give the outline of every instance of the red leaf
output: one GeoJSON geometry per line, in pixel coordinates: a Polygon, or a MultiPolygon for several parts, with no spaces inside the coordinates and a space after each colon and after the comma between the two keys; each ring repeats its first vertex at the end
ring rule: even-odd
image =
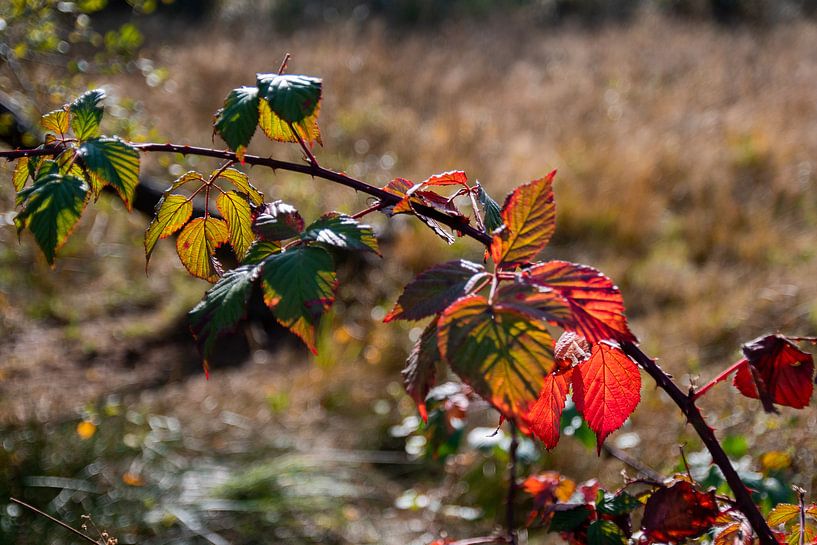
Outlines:
{"type": "Polygon", "coordinates": [[[425,402],[425,398],[436,380],[436,372],[435,365],[440,359],[437,343],[437,318],[427,325],[420,337],[415,344],[408,358],[406,366],[402,372],[405,388],[407,392],[417,404],[418,410],[424,422],[428,423],[428,415],[425,402]]]}
{"type": "Polygon", "coordinates": [[[529,526],[538,519],[545,523],[552,518],[553,510],[549,507],[559,502],[564,503],[568,502],[576,489],[576,483],[555,471],[546,471],[539,474],[530,476],[523,482],[522,486],[526,493],[532,496],[533,502],[533,507],[526,524],[529,526]]]}
{"type": "Polygon", "coordinates": [[[649,542],[659,542],[663,543],[680,542],[688,538],[694,538],[703,535],[714,525],[719,513],[714,492],[706,493],[697,491],[692,484],[686,481],[679,481],[669,487],[660,489],[652,494],[646,504],[642,521],[642,528],[649,542]]]}
{"type": "Polygon", "coordinates": [[[502,219],[505,227],[494,235],[490,250],[494,262],[499,266],[511,267],[530,262],[547,245],[555,230],[555,206],[552,185],[556,170],[546,176],[516,188],[506,199],[501,212],[502,219]]]}
{"type": "Polygon", "coordinates": [[[800,409],[808,406],[813,390],[814,363],[812,355],[802,351],[788,339],[779,335],[767,335],[743,345],[744,364],[739,367],[733,383],[744,396],[761,400],[766,412],[776,412],[773,403],[800,409]]]}
{"type": "Polygon", "coordinates": [[[560,422],[570,384],[572,369],[568,369],[566,372],[548,375],[545,379],[538,398],[524,417],[531,432],[542,441],[548,450],[552,449],[557,445],[560,435],[560,422]]]}
{"type": "Polygon", "coordinates": [[[550,261],[533,266],[523,273],[523,278],[530,282],[555,289],[569,302],[575,321],[575,326],[565,325],[566,329],[580,333],[592,344],[604,340],[629,341],[636,342],[636,337],[630,332],[624,312],[623,300],[619,289],[610,279],[592,267],[563,261],[550,261]]]}
{"type": "Polygon", "coordinates": [[[447,171],[430,177],[421,183],[422,186],[436,186],[457,185],[461,185],[467,187],[467,177],[464,171],[447,171]]]}
{"type": "Polygon", "coordinates": [[[640,400],[641,377],[637,366],[620,348],[604,343],[594,345],[590,359],[574,368],[572,376],[574,399],[577,409],[584,417],[591,429],[596,432],[598,441],[597,446],[599,452],[606,437],[621,426],[634,410],[640,400]]]}

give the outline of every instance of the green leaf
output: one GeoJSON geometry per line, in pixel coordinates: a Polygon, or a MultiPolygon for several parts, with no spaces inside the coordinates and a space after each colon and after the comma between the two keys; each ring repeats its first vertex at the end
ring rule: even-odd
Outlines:
{"type": "Polygon", "coordinates": [[[215,282],[219,279],[219,275],[213,262],[212,257],[216,248],[229,241],[229,231],[226,223],[220,219],[210,217],[194,218],[187,224],[177,238],[177,252],[183,265],[193,275],[211,282],[215,282]]]}
{"type": "Polygon", "coordinates": [[[229,228],[230,238],[230,243],[234,250],[239,261],[243,259],[248,249],[255,239],[251,227],[251,214],[250,205],[244,196],[234,191],[230,191],[221,194],[217,197],[216,206],[226,221],[229,228]]]}
{"type": "Polygon", "coordinates": [[[415,344],[407,360],[406,365],[402,372],[405,389],[415,402],[419,412],[424,422],[428,423],[428,415],[425,400],[428,393],[435,383],[436,376],[436,364],[441,360],[437,344],[437,318],[428,324],[415,344]]]}
{"type": "Polygon", "coordinates": [[[273,254],[281,252],[281,247],[278,243],[270,241],[263,241],[257,240],[251,245],[243,259],[242,264],[257,264],[273,254]]]}
{"type": "Polygon", "coordinates": [[[478,286],[479,281],[487,279],[488,275],[482,265],[463,260],[454,260],[435,266],[420,274],[405,287],[393,309],[384,317],[384,322],[389,322],[396,319],[417,320],[439,313],[459,298],[469,294],[472,289],[478,286]]]}
{"type": "Polygon", "coordinates": [[[73,175],[61,175],[54,161],[50,161],[40,171],[39,175],[33,186],[20,192],[18,196],[23,205],[23,209],[14,219],[18,232],[27,227],[33,234],[49,264],[53,264],[56,251],[63,245],[79,220],[86,204],[89,188],[85,181],[73,175]]]}
{"type": "Polygon", "coordinates": [[[307,143],[311,144],[316,142],[322,144],[321,134],[317,121],[319,109],[316,109],[314,113],[300,121],[292,124],[296,132],[292,131],[288,123],[283,120],[273,112],[269,104],[266,100],[261,100],[259,104],[259,125],[267,137],[274,141],[294,143],[298,142],[297,134],[307,143]]]}
{"type": "Polygon", "coordinates": [[[503,225],[500,206],[484,189],[477,181],[478,199],[483,208],[483,220],[487,232],[491,233],[495,230],[503,225]]]}
{"type": "Polygon", "coordinates": [[[379,254],[377,241],[371,226],[359,223],[356,219],[346,215],[333,212],[325,215],[308,226],[301,235],[301,240],[312,241],[338,248],[348,250],[371,251],[379,254]]]}
{"type": "Polygon", "coordinates": [[[214,174],[217,174],[216,179],[220,178],[225,180],[234,186],[239,192],[247,194],[251,203],[255,205],[261,205],[263,202],[263,194],[249,182],[248,176],[244,173],[236,169],[228,168],[221,171],[215,171],[214,174]]]}
{"type": "Polygon", "coordinates": [[[555,511],[548,529],[549,532],[571,532],[577,529],[587,520],[591,513],[590,509],[585,506],[580,506],[566,510],[559,510],[555,511]]]}
{"type": "Polygon", "coordinates": [[[591,523],[587,531],[587,545],[627,545],[628,541],[627,537],[621,529],[613,522],[606,520],[596,520],[591,523]]]}
{"type": "Polygon", "coordinates": [[[244,317],[253,282],[257,277],[260,271],[259,267],[252,265],[244,265],[234,269],[227,271],[221,279],[211,288],[207,291],[203,299],[189,312],[188,316],[192,332],[202,349],[204,359],[208,357],[218,336],[231,329],[244,317]]]}
{"type": "Polygon", "coordinates": [[[625,492],[621,492],[617,494],[606,492],[599,490],[596,502],[597,511],[603,514],[613,515],[617,516],[629,513],[642,505],[636,498],[625,492]]]}
{"type": "Polygon", "coordinates": [[[239,155],[239,159],[243,161],[243,155],[258,125],[259,111],[258,88],[245,86],[232,90],[226,97],[223,108],[217,112],[214,124],[215,128],[230,148],[239,155]]]}
{"type": "Polygon", "coordinates": [[[321,79],[307,76],[299,75],[257,74],[257,84],[260,96],[267,100],[272,111],[285,122],[296,123],[308,118],[318,109],[321,98],[322,84],[321,79]]]}
{"type": "Polygon", "coordinates": [[[75,135],[78,140],[83,141],[99,135],[99,127],[103,113],[103,108],[98,104],[104,99],[105,95],[104,91],[100,89],[96,89],[85,93],[79,97],[69,105],[71,116],[71,126],[75,135]]]}
{"type": "Polygon", "coordinates": [[[64,109],[59,109],[50,112],[42,116],[40,123],[44,130],[58,135],[63,136],[68,132],[69,126],[69,113],[64,109]]]}
{"type": "Polygon", "coordinates": [[[79,152],[91,177],[94,187],[100,189],[106,185],[110,185],[114,188],[129,210],[131,210],[136,187],[139,182],[140,155],[136,149],[117,138],[99,138],[85,141],[79,148],[79,152]]]}
{"type": "Polygon", "coordinates": [[[492,258],[497,266],[512,267],[530,262],[546,246],[555,230],[555,206],[552,188],[552,182],[555,175],[555,170],[547,176],[516,188],[506,199],[501,212],[502,220],[506,228],[494,233],[490,250],[492,258]]]}
{"type": "Polygon", "coordinates": [[[517,308],[496,304],[492,305],[483,296],[473,295],[458,300],[447,308],[441,316],[438,329],[438,347],[442,358],[449,363],[453,370],[482,397],[493,405],[508,419],[515,420],[523,418],[537,398],[540,388],[546,377],[554,368],[553,341],[544,324],[530,315],[520,312],[517,308]]]}
{"type": "Polygon", "coordinates": [[[274,241],[292,238],[299,235],[304,227],[304,220],[293,206],[279,200],[274,202],[265,204],[253,210],[252,225],[252,231],[262,239],[274,241]]]}
{"type": "Polygon", "coordinates": [[[156,206],[156,215],[146,230],[145,235],[146,268],[155,245],[160,239],[168,237],[180,229],[191,217],[193,210],[193,205],[191,201],[182,195],[164,195],[156,206]]]}
{"type": "Polygon", "coordinates": [[[312,352],[316,354],[315,339],[315,330],[321,316],[333,303],[337,280],[331,255],[321,248],[312,246],[300,246],[272,256],[263,261],[262,284],[264,300],[280,323],[299,336],[312,352]]]}

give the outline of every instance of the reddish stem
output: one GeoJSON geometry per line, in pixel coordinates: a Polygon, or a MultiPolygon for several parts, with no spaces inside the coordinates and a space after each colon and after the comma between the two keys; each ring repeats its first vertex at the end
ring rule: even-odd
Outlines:
{"type": "Polygon", "coordinates": [[[696,400],[703,396],[708,390],[718,383],[726,380],[728,376],[737,371],[739,367],[748,361],[745,359],[741,359],[730,366],[715,377],[702,387],[691,394],[692,396],[692,400],[696,400]]]}

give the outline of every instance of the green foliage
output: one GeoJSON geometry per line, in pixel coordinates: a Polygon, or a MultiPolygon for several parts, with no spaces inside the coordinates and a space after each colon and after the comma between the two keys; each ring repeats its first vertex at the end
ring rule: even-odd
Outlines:
{"type": "Polygon", "coordinates": [[[78,150],[79,157],[83,159],[94,192],[97,197],[105,186],[112,186],[128,208],[131,209],[136,187],[139,182],[140,157],[136,149],[117,138],[92,138],[82,143],[78,150]]]}

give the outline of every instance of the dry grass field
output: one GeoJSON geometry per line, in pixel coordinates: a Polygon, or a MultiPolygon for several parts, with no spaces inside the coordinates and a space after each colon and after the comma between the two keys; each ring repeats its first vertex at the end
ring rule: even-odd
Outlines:
{"type": "MultiPolygon", "coordinates": [[[[443,170],[463,169],[498,198],[516,185],[556,169],[557,235],[544,255],[595,265],[615,279],[624,293],[629,319],[642,344],[681,384],[702,383],[739,357],[740,344],[769,331],[814,336],[817,328],[817,26],[804,22],[763,29],[674,21],[647,15],[628,25],[540,27],[510,16],[475,22],[448,21],[429,29],[395,29],[374,21],[281,32],[260,21],[232,20],[191,28],[146,20],[146,54],[168,73],[154,88],[139,75],[95,79],[151,125],[151,138],[209,146],[211,116],[231,88],[253,82],[255,73],[276,70],[285,52],[293,53],[290,70],[325,78],[321,123],[325,146],[315,152],[322,163],[381,185],[399,175],[416,181],[443,170]]],[[[207,286],[184,276],[168,242],[152,260],[150,276],[144,276],[140,239],[146,220],[102,201],[99,211],[85,219],[53,271],[44,264],[28,234],[18,247],[12,225],[0,226],[0,418],[9,433],[36,417],[75,423],[92,401],[115,393],[120,402],[178,418],[191,438],[213,446],[214,459],[232,455],[224,440],[238,435],[246,458],[252,429],[258,442],[268,446],[283,438],[297,452],[374,452],[389,441],[370,434],[373,425],[383,433],[414,410],[397,386],[410,327],[378,325],[368,308],[388,309],[400,285],[432,263],[454,255],[479,260],[480,248],[465,240],[449,248],[416,224],[372,219],[386,235],[383,261],[366,274],[367,287],[344,291],[345,305],[321,339],[327,353],[314,361],[292,348],[255,350],[245,366],[215,371],[210,381],[184,371],[196,357],[182,338],[168,334],[207,286]]],[[[745,437],[751,446],[744,468],[758,471],[760,454],[783,450],[792,460],[786,477],[812,490],[817,417],[812,409],[769,416],[724,383],[702,403],[719,433],[745,437]]],[[[332,543],[404,543],[440,526],[475,527],[475,523],[449,522],[439,513],[394,511],[392,499],[413,483],[432,497],[450,492],[439,468],[400,477],[379,466],[363,482],[377,491],[361,507],[352,501],[339,515],[342,524],[306,510],[318,526],[356,528],[333,533],[332,543]]],[[[664,474],[676,467],[679,442],[691,453],[702,448],[668,400],[645,379],[642,401],[618,446],[664,474]]],[[[323,181],[258,171],[250,172],[269,196],[295,202],[308,216],[333,207],[348,212],[364,207],[367,200],[323,181]]],[[[597,476],[608,486],[616,487],[623,464],[610,456],[599,458],[568,437],[540,463],[581,479],[597,476]]],[[[265,144],[256,136],[257,153],[300,159],[293,149],[265,144]]],[[[179,158],[151,160],[150,171],[169,180],[179,158]]],[[[10,191],[2,191],[0,206],[12,210],[10,191]]]]}

